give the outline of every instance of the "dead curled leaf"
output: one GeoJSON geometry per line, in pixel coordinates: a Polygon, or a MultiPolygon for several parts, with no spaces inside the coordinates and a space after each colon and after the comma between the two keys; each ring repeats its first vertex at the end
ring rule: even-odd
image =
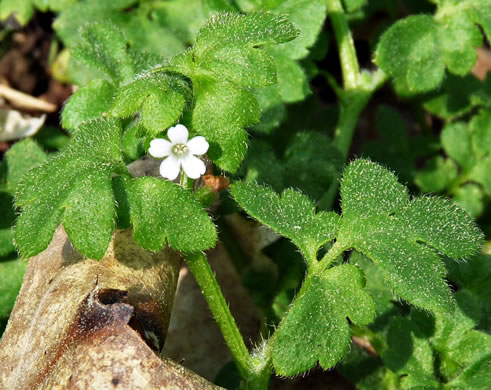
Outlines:
{"type": "Polygon", "coordinates": [[[160,359],[157,354],[162,349],[173,303],[181,259],[179,255],[167,249],[157,253],[147,252],[135,244],[129,231],[116,232],[105,256],[100,262],[82,258],[72,247],[63,229],[59,227],[49,248],[37,256],[30,259],[22,287],[5,333],[0,343],[0,389],[16,390],[37,389],[218,389],[213,385],[169,359],[160,359]]]}

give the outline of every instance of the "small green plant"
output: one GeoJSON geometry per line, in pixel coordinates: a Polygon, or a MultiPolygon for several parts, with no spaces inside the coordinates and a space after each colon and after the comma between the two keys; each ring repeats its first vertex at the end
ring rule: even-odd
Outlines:
{"type": "MultiPolygon", "coordinates": [[[[32,139],[19,142],[5,154],[0,201],[9,221],[0,229],[0,257],[14,253],[13,241],[24,259],[46,250],[57,227],[62,223],[74,247],[86,258],[101,259],[116,228],[132,230],[135,241],[144,248],[155,252],[167,246],[181,253],[200,286],[233,357],[243,388],[267,389],[272,373],[286,377],[300,375],[319,365],[326,370],[336,367],[361,389],[484,389],[488,386],[491,355],[489,292],[489,256],[477,255],[485,239],[480,227],[472,218],[486,214],[491,192],[491,92],[489,81],[481,82],[469,75],[476,61],[475,49],[491,38],[491,0],[434,0],[424,4],[432,13],[415,14],[389,24],[377,41],[370,70],[361,70],[351,31],[352,25],[389,6],[384,1],[332,0],[75,1],[1,1],[0,18],[4,19],[13,12],[19,23],[27,23],[35,8],[59,12],[53,28],[71,53],[66,77],[80,86],[63,107],[61,126],[70,133],[70,143],[49,156],[32,139]],[[225,207],[209,215],[209,192],[199,179],[206,170],[232,177],[227,203],[283,236],[278,245],[290,240],[300,252],[306,272],[279,282],[263,301],[263,313],[269,313],[263,342],[248,351],[203,252],[216,246],[218,236],[213,217],[226,213],[225,207]],[[352,159],[349,154],[360,115],[377,90],[388,81],[400,97],[446,121],[439,138],[430,133],[409,137],[403,120],[396,109],[381,105],[376,113],[379,138],[363,144],[363,158],[352,159]],[[308,123],[315,114],[308,101],[313,77],[321,78],[335,94],[339,105],[332,111],[333,127],[320,132],[308,123]],[[321,67],[329,42],[321,29],[327,16],[337,45],[342,83],[321,67]],[[133,177],[126,166],[146,155],[161,160],[160,177],[133,177]],[[353,336],[365,338],[376,351],[376,358],[349,344],[353,336]],[[300,107],[303,124],[296,126],[293,107],[300,107]],[[481,289],[469,274],[482,276],[481,289]],[[452,294],[447,277],[459,288],[452,294]],[[18,218],[10,206],[15,196],[18,218]]],[[[11,296],[7,304],[0,300],[0,308],[12,306],[11,296]]],[[[297,251],[288,246],[290,257],[297,251]]]]}

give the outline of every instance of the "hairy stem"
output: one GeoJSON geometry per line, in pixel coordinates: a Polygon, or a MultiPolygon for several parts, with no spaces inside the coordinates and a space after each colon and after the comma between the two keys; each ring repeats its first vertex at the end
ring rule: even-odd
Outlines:
{"type": "Polygon", "coordinates": [[[204,254],[202,253],[187,254],[185,259],[201,290],[213,315],[219,326],[226,343],[229,348],[238,369],[242,377],[246,380],[252,376],[254,376],[251,358],[238,328],[220,288],[204,254]]]}
{"type": "Polygon", "coordinates": [[[343,78],[344,90],[357,89],[360,75],[358,62],[351,32],[347,21],[344,14],[344,10],[342,5],[341,0],[326,0],[328,13],[335,35],[336,40],[338,47],[343,78]]]}
{"type": "MultiPolygon", "coordinates": [[[[345,161],[348,156],[349,150],[351,145],[357,122],[362,111],[370,99],[375,90],[381,86],[385,81],[386,77],[382,71],[378,70],[372,73],[361,73],[358,62],[351,32],[342,7],[341,0],[326,0],[328,12],[335,35],[338,48],[343,79],[343,89],[336,88],[335,92],[340,99],[340,112],[333,139],[333,145],[337,147],[345,161]]],[[[338,187],[338,181],[334,180],[330,187],[318,205],[320,209],[331,209],[336,199],[338,187]]],[[[332,86],[333,82],[329,75],[328,80],[332,86]]]]}

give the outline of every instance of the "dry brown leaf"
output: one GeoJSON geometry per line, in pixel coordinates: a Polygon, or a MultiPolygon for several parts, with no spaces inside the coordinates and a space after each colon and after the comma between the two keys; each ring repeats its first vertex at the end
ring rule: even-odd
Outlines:
{"type": "Polygon", "coordinates": [[[134,242],[129,231],[115,233],[107,252],[101,262],[82,258],[72,247],[63,229],[59,227],[49,248],[37,256],[30,259],[24,282],[5,333],[0,343],[0,385],[2,389],[14,390],[39,389],[214,389],[218,388],[168,359],[161,360],[157,354],[163,345],[173,303],[181,257],[168,249],[155,254],[144,250],[134,242]]]}

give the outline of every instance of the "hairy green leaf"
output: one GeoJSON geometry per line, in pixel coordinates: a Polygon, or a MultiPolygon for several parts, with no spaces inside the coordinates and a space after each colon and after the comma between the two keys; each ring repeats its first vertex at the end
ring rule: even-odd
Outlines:
{"type": "Polygon", "coordinates": [[[62,114],[61,123],[64,128],[73,130],[80,126],[84,122],[101,117],[109,112],[113,100],[113,96],[115,92],[115,87],[109,82],[105,80],[97,79],[92,81],[86,86],[80,88],[73,94],[65,105],[62,114]]]}
{"type": "Polygon", "coordinates": [[[383,35],[377,50],[376,61],[378,65],[392,77],[399,92],[409,94],[429,91],[435,88],[442,82],[445,68],[455,75],[465,76],[472,70],[477,58],[475,48],[480,47],[483,40],[478,24],[487,25],[486,17],[480,17],[482,9],[491,6],[491,2],[487,0],[485,5],[473,0],[455,2],[451,1],[439,2],[437,11],[434,16],[426,15],[412,15],[398,22],[389,28],[383,35]]]}
{"type": "Polygon", "coordinates": [[[137,2],[137,0],[113,0],[109,1],[91,0],[85,0],[77,3],[72,6],[65,9],[58,16],[52,25],[66,46],[72,47],[76,44],[80,43],[80,29],[89,21],[92,23],[101,22],[108,23],[108,22],[120,27],[126,26],[131,18],[130,13],[121,11],[129,8],[137,2]]]}
{"type": "Polygon", "coordinates": [[[114,228],[115,207],[111,184],[112,171],[123,169],[120,147],[121,128],[119,121],[112,119],[87,122],[78,129],[72,143],[64,152],[53,157],[45,163],[30,170],[22,179],[17,189],[16,198],[16,206],[24,209],[17,221],[15,236],[16,242],[23,257],[30,257],[44,250],[48,245],[56,228],[62,222],[74,246],[84,255],[97,259],[103,257],[114,228]]]}
{"type": "Polygon", "coordinates": [[[254,123],[259,120],[259,110],[256,100],[248,91],[236,87],[231,83],[214,79],[209,77],[202,76],[193,78],[194,96],[194,107],[192,115],[193,130],[206,138],[210,145],[208,156],[221,168],[231,172],[235,172],[244,158],[246,153],[248,139],[247,134],[243,128],[254,123]]]}
{"type": "Polygon", "coordinates": [[[0,257],[5,256],[15,251],[15,248],[13,240],[14,236],[13,228],[15,218],[13,194],[15,193],[18,184],[24,174],[33,167],[44,162],[47,158],[46,154],[38,144],[30,139],[26,139],[16,143],[6,152],[3,160],[0,166],[0,170],[5,174],[4,181],[4,191],[0,188],[0,210],[2,210],[2,218],[0,218],[0,257]]]}
{"type": "Polygon", "coordinates": [[[441,49],[438,38],[438,26],[430,15],[412,15],[392,25],[382,36],[377,49],[375,61],[383,70],[393,78],[396,88],[399,92],[414,93],[428,91],[437,87],[443,79],[445,68],[445,64],[442,58],[441,49]]]}
{"type": "Polygon", "coordinates": [[[24,174],[34,166],[42,163],[47,159],[47,155],[37,143],[30,139],[25,139],[14,144],[5,154],[3,163],[6,165],[7,181],[7,191],[13,194],[16,190],[18,184],[24,174]]]}
{"type": "Polygon", "coordinates": [[[333,212],[322,212],[316,213],[314,204],[309,198],[299,192],[289,189],[285,190],[280,196],[270,189],[253,183],[237,182],[232,185],[232,194],[236,200],[250,215],[279,233],[292,240],[303,253],[310,265],[316,261],[317,252],[320,246],[334,238],[338,227],[339,217],[333,212]]]}
{"type": "Polygon", "coordinates": [[[427,389],[431,389],[438,388],[438,383],[434,375],[433,351],[430,344],[426,338],[421,336],[416,324],[407,318],[402,318],[398,317],[393,320],[388,331],[387,339],[388,347],[384,353],[383,358],[385,365],[395,372],[403,376],[401,386],[404,389],[418,388],[427,389]]]}
{"type": "Polygon", "coordinates": [[[89,66],[94,67],[102,71],[110,77],[116,85],[120,82],[131,79],[134,73],[134,68],[130,57],[127,52],[125,36],[112,24],[95,23],[85,26],[80,32],[82,40],[72,51],[72,55],[78,60],[89,66]]]}
{"type": "Polygon", "coordinates": [[[198,202],[190,192],[169,181],[151,177],[147,177],[131,179],[125,179],[118,177],[114,181],[115,190],[119,199],[120,214],[126,215],[126,223],[131,222],[133,226],[133,233],[135,241],[146,249],[157,251],[163,248],[168,243],[171,248],[185,252],[195,252],[211,248],[215,245],[217,236],[214,224],[198,202]]]}
{"type": "Polygon", "coordinates": [[[298,32],[286,18],[277,14],[266,12],[258,12],[244,15],[231,13],[220,13],[211,18],[211,20],[200,29],[194,48],[194,51],[197,58],[204,58],[221,49],[227,47],[253,47],[276,44],[290,41],[297,37],[298,32]]]}
{"type": "Polygon", "coordinates": [[[340,153],[331,143],[329,137],[319,132],[309,131],[303,131],[296,134],[292,139],[285,152],[283,166],[285,173],[285,184],[295,188],[301,188],[305,194],[319,200],[325,194],[326,190],[334,180],[337,180],[338,175],[342,169],[343,163],[343,159],[340,153]]]}
{"type": "Polygon", "coordinates": [[[290,42],[284,43],[278,46],[278,51],[292,59],[300,59],[306,57],[309,53],[308,49],[313,46],[324,24],[327,12],[326,1],[318,0],[286,0],[281,2],[278,6],[274,8],[274,11],[287,16],[290,21],[299,29],[300,33],[298,38],[290,42]]]}
{"type": "Polygon", "coordinates": [[[333,268],[324,273],[321,277],[315,276],[307,280],[295,302],[275,333],[272,342],[272,351],[273,365],[276,371],[280,375],[292,376],[309,370],[318,362],[325,370],[333,367],[344,355],[347,351],[351,340],[351,334],[347,319],[358,325],[366,325],[374,319],[375,309],[373,301],[367,293],[363,291],[364,281],[363,275],[357,267],[350,265],[342,265],[333,268]]]}
{"type": "Polygon", "coordinates": [[[143,74],[138,76],[130,82],[121,86],[117,91],[111,112],[114,115],[122,118],[126,118],[131,116],[141,108],[142,116],[142,123],[149,133],[154,136],[175,124],[181,115],[185,105],[186,99],[190,94],[189,89],[185,81],[180,78],[163,74],[143,74]]]}
{"type": "Polygon", "coordinates": [[[356,160],[345,169],[341,187],[343,217],[337,238],[347,246],[358,250],[370,258],[379,267],[387,281],[398,295],[414,305],[435,311],[452,309],[453,301],[448,287],[443,279],[447,273],[436,251],[454,258],[464,258],[473,254],[478,250],[482,240],[482,234],[469,215],[456,205],[444,199],[426,197],[410,200],[406,189],[391,172],[376,164],[366,160],[356,160]]]}

